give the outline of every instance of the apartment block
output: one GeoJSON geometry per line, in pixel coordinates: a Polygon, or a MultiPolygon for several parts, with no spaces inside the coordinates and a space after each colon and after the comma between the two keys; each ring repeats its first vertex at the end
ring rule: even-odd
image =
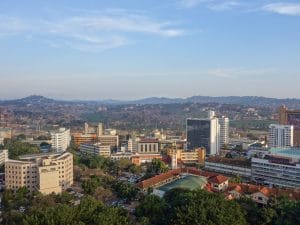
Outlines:
{"type": "Polygon", "coordinates": [[[82,154],[91,155],[97,155],[105,157],[110,157],[111,155],[111,146],[109,145],[104,145],[101,143],[96,143],[94,144],[81,144],[79,149],[82,154]]]}
{"type": "Polygon", "coordinates": [[[22,187],[27,187],[30,192],[38,191],[44,194],[56,193],[60,193],[70,187],[73,183],[73,155],[70,153],[54,153],[50,154],[39,154],[19,156],[20,160],[9,160],[5,162],[5,183],[6,189],[10,189],[15,191],[22,187]]]}
{"type": "Polygon", "coordinates": [[[222,147],[228,144],[229,142],[229,119],[226,117],[224,116],[218,119],[220,127],[220,146],[222,147]]]}
{"type": "Polygon", "coordinates": [[[287,125],[271,124],[269,128],[269,147],[282,148],[284,148],[293,147],[294,135],[294,126],[292,125],[287,125]]]}
{"type": "Polygon", "coordinates": [[[52,148],[57,152],[65,152],[69,146],[71,141],[70,130],[65,128],[60,128],[58,132],[51,132],[52,148]]]}

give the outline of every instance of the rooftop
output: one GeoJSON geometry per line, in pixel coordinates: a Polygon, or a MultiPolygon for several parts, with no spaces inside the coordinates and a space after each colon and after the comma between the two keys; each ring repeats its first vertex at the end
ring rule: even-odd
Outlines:
{"type": "Polygon", "coordinates": [[[229,180],[228,179],[228,178],[222,175],[219,175],[215,176],[209,179],[209,182],[215,184],[221,184],[229,180]]]}
{"type": "Polygon", "coordinates": [[[269,150],[271,155],[286,157],[295,159],[300,160],[300,148],[272,148],[269,150]]]}
{"type": "Polygon", "coordinates": [[[164,191],[168,191],[175,188],[182,188],[186,189],[195,190],[201,188],[202,188],[206,185],[207,181],[208,180],[204,177],[197,176],[193,175],[188,175],[184,177],[183,177],[172,182],[164,185],[158,188],[159,190],[164,191]]]}
{"type": "Polygon", "coordinates": [[[242,158],[238,158],[232,159],[233,158],[216,157],[211,157],[206,159],[206,162],[218,163],[230,165],[234,166],[249,167],[250,169],[251,165],[251,161],[247,159],[242,158]]]}

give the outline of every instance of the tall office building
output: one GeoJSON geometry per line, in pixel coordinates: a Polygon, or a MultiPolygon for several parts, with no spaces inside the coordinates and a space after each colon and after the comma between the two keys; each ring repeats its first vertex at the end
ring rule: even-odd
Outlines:
{"type": "Polygon", "coordinates": [[[222,117],[217,120],[219,120],[220,130],[220,145],[221,147],[228,144],[229,142],[229,119],[226,117],[222,116],[222,117]]]}
{"type": "Polygon", "coordinates": [[[300,147],[300,110],[290,110],[285,106],[284,105],[279,108],[279,124],[284,125],[293,125],[294,127],[294,135],[293,142],[294,146],[299,147],[300,147]]]}
{"type": "Polygon", "coordinates": [[[269,128],[270,128],[269,133],[269,146],[271,147],[280,148],[284,148],[293,147],[294,133],[294,127],[291,125],[285,125],[271,124],[269,128]]]}
{"type": "Polygon", "coordinates": [[[208,118],[203,119],[195,118],[188,118],[186,122],[187,144],[187,149],[189,150],[193,150],[197,148],[202,148],[203,146],[206,150],[206,154],[209,155],[215,155],[219,152],[220,144],[220,128],[218,120],[218,118],[216,118],[212,112],[209,112],[208,118]]]}
{"type": "Polygon", "coordinates": [[[71,141],[70,130],[65,128],[60,128],[58,132],[53,132],[51,133],[52,147],[56,152],[65,152],[69,146],[71,141]]]}

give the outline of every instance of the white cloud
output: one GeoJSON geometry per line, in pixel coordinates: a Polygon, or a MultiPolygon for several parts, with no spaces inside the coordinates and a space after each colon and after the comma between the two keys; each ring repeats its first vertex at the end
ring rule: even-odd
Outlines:
{"type": "Polygon", "coordinates": [[[265,76],[276,72],[276,69],[272,68],[257,69],[245,68],[217,68],[206,71],[208,74],[216,77],[228,79],[236,79],[240,77],[251,77],[258,76],[256,77],[265,76]]]}
{"type": "Polygon", "coordinates": [[[197,6],[202,3],[206,3],[212,0],[180,0],[179,3],[182,7],[187,8],[192,8],[197,6]]]}
{"type": "Polygon", "coordinates": [[[229,10],[235,7],[241,6],[241,3],[238,1],[224,1],[222,2],[215,2],[208,5],[208,8],[214,11],[220,11],[229,10]]]}
{"type": "Polygon", "coordinates": [[[143,15],[137,12],[129,12],[125,10],[107,10],[103,11],[84,11],[76,14],[76,16],[71,16],[58,19],[56,18],[45,21],[37,19],[33,22],[24,20],[18,18],[0,17],[0,36],[9,35],[19,35],[22,33],[25,37],[29,32],[33,41],[36,38],[42,38],[45,43],[49,44],[49,46],[57,48],[65,46],[71,48],[83,51],[99,51],[107,49],[120,47],[134,42],[135,36],[133,35],[149,35],[167,38],[171,38],[184,35],[185,31],[181,29],[175,24],[169,21],[159,21],[143,15]]]}
{"type": "Polygon", "coordinates": [[[119,32],[146,33],[158,35],[160,36],[171,37],[179,36],[184,34],[184,31],[182,29],[172,28],[172,24],[169,22],[157,22],[152,20],[148,18],[137,15],[116,16],[112,15],[111,16],[103,15],[98,16],[91,16],[73,17],[60,21],[56,21],[47,23],[52,33],[64,33],[82,30],[84,30],[84,33],[89,32],[100,32],[98,31],[107,32],[119,32]]]}
{"type": "Polygon", "coordinates": [[[3,36],[8,36],[17,34],[26,30],[26,24],[21,20],[17,18],[13,17],[4,16],[0,16],[0,37],[3,36]]]}
{"type": "Polygon", "coordinates": [[[272,4],[268,4],[262,7],[262,10],[266,11],[280,14],[285,15],[289,15],[293,16],[300,15],[300,3],[270,3],[272,4]]]}

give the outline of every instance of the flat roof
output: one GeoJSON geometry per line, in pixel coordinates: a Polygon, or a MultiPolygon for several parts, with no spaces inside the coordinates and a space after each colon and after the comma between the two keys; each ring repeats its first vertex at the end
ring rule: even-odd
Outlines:
{"type": "Polygon", "coordinates": [[[300,148],[271,148],[269,151],[271,155],[273,155],[287,157],[295,159],[300,159],[300,148]]]}

